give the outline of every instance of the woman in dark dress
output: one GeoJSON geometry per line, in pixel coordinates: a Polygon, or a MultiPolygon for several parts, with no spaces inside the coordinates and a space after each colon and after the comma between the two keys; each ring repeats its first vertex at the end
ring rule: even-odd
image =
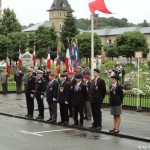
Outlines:
{"type": "Polygon", "coordinates": [[[119,77],[115,75],[113,76],[111,76],[111,83],[112,83],[110,87],[110,111],[112,116],[113,114],[114,118],[114,125],[113,129],[108,132],[115,133],[115,134],[120,132],[119,131],[119,130],[121,119],[120,115],[122,114],[122,109],[123,95],[123,91],[121,85],[118,84],[119,77]]]}

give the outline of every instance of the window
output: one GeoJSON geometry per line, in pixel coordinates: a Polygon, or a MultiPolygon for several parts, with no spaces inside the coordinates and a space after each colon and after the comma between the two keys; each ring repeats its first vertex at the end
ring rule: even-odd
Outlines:
{"type": "Polygon", "coordinates": [[[111,39],[107,39],[107,45],[108,45],[112,44],[112,40],[111,39]]]}

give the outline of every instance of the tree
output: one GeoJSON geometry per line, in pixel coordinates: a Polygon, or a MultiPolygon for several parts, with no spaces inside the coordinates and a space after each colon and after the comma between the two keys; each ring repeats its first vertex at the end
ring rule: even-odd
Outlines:
{"type": "Polygon", "coordinates": [[[130,60],[134,57],[135,51],[142,51],[144,55],[144,57],[146,57],[149,51],[148,47],[147,40],[144,35],[145,34],[143,34],[139,32],[126,32],[122,34],[117,36],[116,40],[115,41],[115,45],[117,48],[119,56],[123,56],[129,58],[131,58],[130,60]]]}
{"type": "Polygon", "coordinates": [[[8,34],[8,38],[10,39],[11,43],[10,55],[11,59],[12,59],[17,62],[18,61],[19,51],[19,46],[21,46],[21,53],[24,53],[26,48],[27,38],[27,34],[22,32],[13,32],[8,34]]]}
{"type": "Polygon", "coordinates": [[[61,40],[63,44],[65,47],[66,49],[68,45],[68,39],[67,39],[68,37],[71,41],[78,33],[78,31],[76,25],[76,19],[74,18],[72,13],[74,12],[72,10],[68,10],[67,13],[66,17],[64,21],[64,25],[62,26],[61,35],[61,40]]]}
{"type": "Polygon", "coordinates": [[[138,26],[145,27],[150,27],[150,25],[145,19],[142,24],[141,22],[138,26]]]}
{"type": "Polygon", "coordinates": [[[113,61],[114,56],[115,57],[118,57],[118,53],[117,49],[114,44],[112,44],[110,45],[104,46],[104,50],[106,54],[107,57],[111,57],[113,61]]]}
{"type": "Polygon", "coordinates": [[[6,59],[7,54],[7,50],[9,52],[11,46],[11,42],[9,38],[8,37],[4,35],[0,35],[0,58],[1,60],[6,59]]]}
{"type": "MultiPolygon", "coordinates": [[[[42,59],[44,56],[44,59],[47,55],[47,48],[50,47],[52,55],[51,54],[52,58],[56,58],[56,52],[57,48],[58,40],[57,34],[54,27],[48,27],[40,26],[36,32],[35,31],[35,36],[34,40],[36,44],[37,48],[37,52],[36,53],[38,59],[39,57],[40,61],[40,67],[42,63],[42,59]]],[[[34,44],[33,42],[32,44],[34,44]]]]}
{"type": "Polygon", "coordinates": [[[9,9],[9,8],[5,9],[4,8],[2,19],[0,21],[0,34],[7,35],[8,33],[15,32],[20,32],[22,28],[17,18],[16,19],[16,15],[14,11],[9,9]]]}
{"type": "MultiPolygon", "coordinates": [[[[86,32],[84,33],[83,33],[79,35],[78,35],[75,37],[78,41],[79,51],[80,57],[83,58],[83,57],[88,58],[90,59],[91,57],[91,33],[87,32],[86,32]]],[[[95,55],[100,55],[101,53],[101,51],[102,45],[100,37],[96,34],[94,34],[94,55],[97,56],[95,55]]]]}

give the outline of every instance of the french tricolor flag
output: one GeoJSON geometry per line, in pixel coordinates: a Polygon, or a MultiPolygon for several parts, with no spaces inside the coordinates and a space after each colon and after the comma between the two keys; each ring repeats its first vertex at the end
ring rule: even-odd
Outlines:
{"type": "Polygon", "coordinates": [[[18,65],[21,69],[22,67],[22,59],[21,54],[21,50],[19,48],[19,52],[18,65]]]}
{"type": "Polygon", "coordinates": [[[68,48],[66,52],[65,64],[67,72],[68,72],[72,71],[70,69],[71,66],[69,65],[71,64],[70,61],[70,50],[68,48]]]}
{"type": "Polygon", "coordinates": [[[50,52],[48,52],[47,62],[47,66],[46,64],[48,70],[52,69],[51,68],[51,63],[50,52]]]}

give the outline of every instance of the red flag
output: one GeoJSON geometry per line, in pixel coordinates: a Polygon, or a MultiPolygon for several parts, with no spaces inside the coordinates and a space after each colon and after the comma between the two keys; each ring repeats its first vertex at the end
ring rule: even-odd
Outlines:
{"type": "Polygon", "coordinates": [[[19,54],[18,63],[18,67],[22,68],[22,61],[21,54],[21,50],[19,48],[19,54]]]}
{"type": "Polygon", "coordinates": [[[113,13],[109,11],[106,6],[104,0],[96,0],[94,1],[89,3],[89,8],[92,14],[95,14],[93,13],[97,10],[104,13],[108,14],[112,14],[113,13]]]}
{"type": "Polygon", "coordinates": [[[71,72],[70,69],[71,65],[70,67],[70,54],[69,49],[67,49],[65,61],[65,64],[67,72],[71,72]]]}
{"type": "Polygon", "coordinates": [[[36,56],[35,49],[36,51],[36,46],[34,44],[34,49],[32,57],[33,63],[33,68],[35,71],[36,63],[36,56]]]}
{"type": "Polygon", "coordinates": [[[56,64],[56,68],[57,74],[60,74],[60,66],[61,62],[60,64],[60,59],[61,45],[59,41],[57,48],[57,55],[56,64]]]}
{"type": "Polygon", "coordinates": [[[50,70],[51,68],[51,63],[50,52],[48,52],[47,63],[47,69],[50,70]]]}
{"type": "Polygon", "coordinates": [[[10,74],[10,60],[8,55],[8,51],[7,53],[6,61],[6,65],[7,73],[10,74]]]}

